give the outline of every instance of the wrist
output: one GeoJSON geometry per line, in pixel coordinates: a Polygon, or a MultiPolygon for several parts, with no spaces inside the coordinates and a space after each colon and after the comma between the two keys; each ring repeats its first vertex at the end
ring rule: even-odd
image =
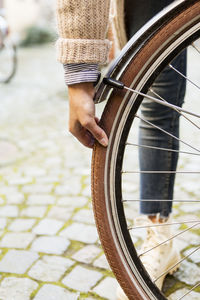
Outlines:
{"type": "Polygon", "coordinates": [[[88,100],[92,101],[95,94],[95,89],[92,83],[84,82],[86,83],[79,83],[68,86],[69,100],[71,102],[73,101],[77,102],[77,100],[80,104],[80,100],[82,102],[88,102],[88,100]]]}
{"type": "Polygon", "coordinates": [[[68,84],[68,89],[71,90],[83,90],[94,89],[94,87],[93,82],[80,82],[82,83],[77,83],[69,85],[68,84]]]}

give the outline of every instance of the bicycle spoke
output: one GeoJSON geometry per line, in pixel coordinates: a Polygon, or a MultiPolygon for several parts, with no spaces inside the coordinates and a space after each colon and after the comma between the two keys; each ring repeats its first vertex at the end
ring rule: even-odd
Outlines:
{"type": "Polygon", "coordinates": [[[188,231],[196,226],[200,224],[200,222],[197,222],[197,223],[182,231],[174,235],[168,239],[151,248],[145,251],[138,256],[140,257],[145,254],[160,246],[173,239],[180,235],[181,235],[188,231]]]}
{"type": "Polygon", "coordinates": [[[162,273],[153,281],[154,283],[160,278],[164,275],[168,274],[170,271],[174,269],[174,267],[178,266],[178,265],[189,257],[193,254],[200,249],[200,246],[198,247],[190,253],[183,258],[178,262],[164,272],[162,273]]]}
{"type": "MultiPolygon", "coordinates": [[[[179,114],[194,126],[198,128],[199,130],[200,128],[200,126],[199,126],[188,117],[180,111],[176,110],[179,114]]],[[[152,89],[150,87],[150,91],[157,97],[158,97],[165,102],[167,102],[165,99],[158,94],[152,89]]]]}
{"type": "Polygon", "coordinates": [[[200,286],[200,282],[195,285],[187,292],[179,298],[176,300],[180,300],[183,299],[186,295],[190,294],[193,290],[199,286],[200,286]]]}
{"type": "Polygon", "coordinates": [[[183,154],[187,154],[192,155],[200,156],[200,154],[192,152],[182,151],[173,149],[158,147],[146,145],[139,144],[127,142],[126,145],[131,146],[135,146],[143,148],[146,148],[158,150],[171,152],[175,152],[183,154]]]}
{"type": "Polygon", "coordinates": [[[194,223],[198,223],[198,221],[196,220],[191,220],[189,221],[179,222],[165,223],[167,224],[161,223],[157,224],[157,223],[155,224],[147,225],[128,227],[128,230],[132,230],[144,228],[155,227],[161,227],[165,226],[178,225],[187,224],[194,223]]]}
{"type": "Polygon", "coordinates": [[[169,63],[169,67],[175,71],[177,73],[184,78],[189,82],[199,89],[200,91],[200,87],[190,79],[178,70],[170,64],[169,63]]]}
{"type": "Polygon", "coordinates": [[[158,126],[157,126],[143,118],[141,116],[135,115],[135,117],[136,117],[148,124],[157,129],[163,132],[171,137],[172,137],[182,143],[186,145],[194,150],[197,150],[195,151],[200,152],[200,150],[189,144],[177,137],[170,133],[158,126]]]}
{"type": "Polygon", "coordinates": [[[168,171],[166,170],[162,171],[152,170],[150,171],[147,170],[143,171],[123,171],[120,173],[127,174],[139,174],[137,173],[142,174],[200,174],[200,171],[168,171]]]}
{"type": "Polygon", "coordinates": [[[147,94],[145,94],[136,90],[130,88],[124,85],[123,88],[127,90],[132,92],[133,93],[140,95],[155,102],[170,108],[176,111],[178,110],[179,112],[181,111],[190,115],[200,118],[200,115],[192,112],[188,110],[184,109],[180,107],[167,102],[165,102],[154,97],[150,96],[147,94]]]}
{"type": "Polygon", "coordinates": [[[162,202],[160,201],[169,202],[185,203],[199,203],[200,201],[200,200],[175,200],[171,199],[173,200],[167,199],[124,199],[126,200],[122,200],[122,202],[162,202]]]}

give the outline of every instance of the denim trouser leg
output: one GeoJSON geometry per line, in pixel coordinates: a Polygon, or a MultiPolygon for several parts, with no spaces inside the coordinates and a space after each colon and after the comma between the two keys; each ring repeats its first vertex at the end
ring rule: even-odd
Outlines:
{"type": "MultiPolygon", "coordinates": [[[[150,0],[125,0],[125,9],[127,33],[129,38],[145,23],[158,12],[167,5],[174,1],[172,0],[162,0],[158,1],[150,0]]],[[[140,179],[140,199],[157,199],[155,200],[173,199],[173,190],[175,174],[141,174],[140,179]]],[[[168,67],[158,76],[154,83],[153,90],[166,100],[174,104],[181,106],[184,100],[186,80],[168,67]]],[[[178,137],[179,135],[179,115],[177,112],[148,100],[144,100],[142,107],[142,114],[145,119],[178,137]]],[[[140,148],[139,153],[140,169],[146,171],[158,170],[159,171],[176,170],[178,155],[176,152],[171,152],[144,148],[140,148]]],[[[153,128],[143,121],[140,125],[139,144],[150,145],[156,147],[161,147],[165,148],[178,149],[179,145],[178,141],[157,129],[153,128]]],[[[149,215],[154,215],[158,213],[165,218],[171,212],[172,202],[161,201],[157,202],[144,202],[140,201],[140,212],[149,215]]],[[[186,51],[183,51],[172,63],[176,68],[184,74],[186,74],[186,51]]]]}
{"type": "Polygon", "coordinates": [[[171,3],[175,1],[173,0],[125,0],[125,18],[126,30],[128,39],[130,39],[141,27],[157,13],[163,9],[165,7],[171,3]]]}
{"type": "MultiPolygon", "coordinates": [[[[153,199],[162,200],[166,199],[173,200],[173,185],[174,187],[175,174],[144,174],[146,173],[140,175],[140,195],[141,199],[153,199]]],[[[178,106],[182,106],[184,100],[185,90],[185,79],[168,67],[166,67],[162,73],[158,77],[154,83],[152,88],[156,93],[169,102],[178,106]]],[[[145,99],[142,105],[142,117],[157,126],[177,137],[179,137],[179,113],[167,107],[145,99]]],[[[176,152],[165,151],[145,148],[141,148],[139,152],[140,169],[144,171],[175,171],[176,169],[178,157],[178,153],[176,152]]],[[[151,126],[141,120],[139,135],[139,144],[171,149],[178,150],[179,148],[179,142],[175,139],[158,129],[151,126]]],[[[154,215],[158,213],[163,217],[167,217],[171,213],[172,202],[167,201],[151,202],[144,202],[140,201],[140,210],[142,214],[154,215]]],[[[178,70],[184,74],[186,74],[186,49],[179,56],[174,59],[172,63],[178,70]]]]}

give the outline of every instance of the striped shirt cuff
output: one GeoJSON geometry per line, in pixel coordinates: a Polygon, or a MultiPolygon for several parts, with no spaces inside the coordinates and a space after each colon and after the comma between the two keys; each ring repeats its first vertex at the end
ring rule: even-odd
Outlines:
{"type": "Polygon", "coordinates": [[[100,75],[99,68],[98,64],[76,63],[74,64],[65,64],[63,65],[64,69],[64,77],[66,85],[70,85],[78,83],[87,82],[92,82],[97,83],[99,79],[100,75]]]}

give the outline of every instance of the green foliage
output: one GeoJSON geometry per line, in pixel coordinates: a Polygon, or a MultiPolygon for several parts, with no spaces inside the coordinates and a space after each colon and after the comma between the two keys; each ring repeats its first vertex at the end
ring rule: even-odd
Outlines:
{"type": "Polygon", "coordinates": [[[38,44],[42,44],[55,41],[56,37],[56,33],[52,30],[45,27],[35,25],[28,28],[25,33],[25,37],[22,41],[20,45],[22,46],[26,46],[38,44]]]}

